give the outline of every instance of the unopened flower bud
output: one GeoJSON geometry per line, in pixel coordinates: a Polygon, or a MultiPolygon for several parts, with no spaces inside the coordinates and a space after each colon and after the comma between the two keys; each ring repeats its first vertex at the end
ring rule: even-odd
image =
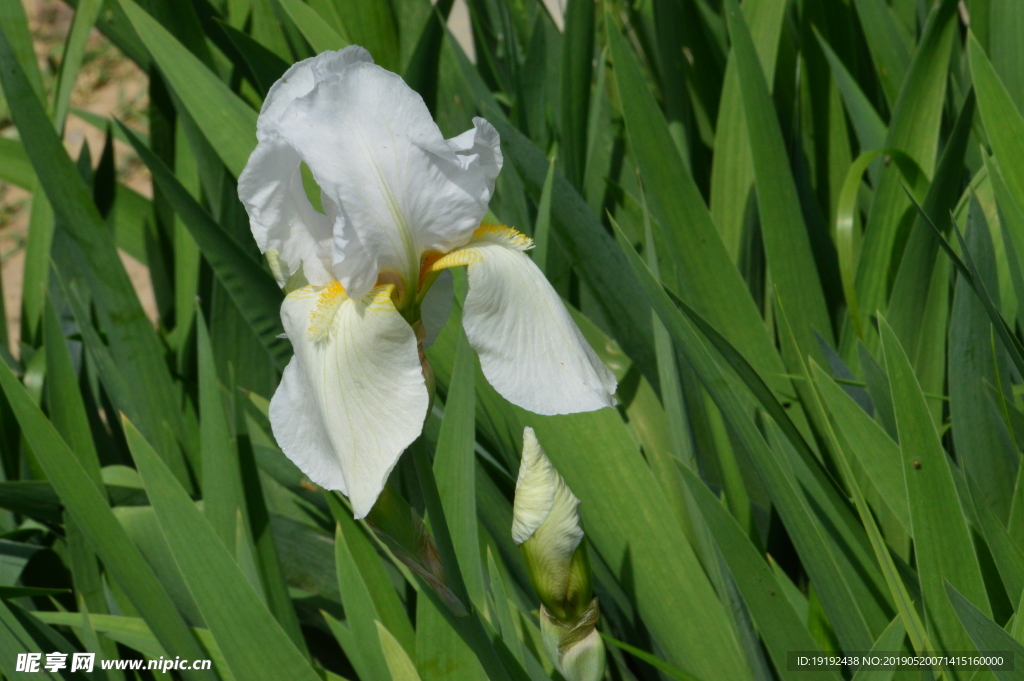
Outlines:
{"type": "Polygon", "coordinates": [[[592,596],[592,584],[578,508],[580,503],[542,450],[531,427],[524,430],[524,445],[514,501],[512,535],[523,551],[533,585],[548,612],[562,621],[572,620],[589,607],[592,596]]]}
{"type": "Polygon", "coordinates": [[[523,552],[532,583],[541,600],[540,617],[541,631],[546,651],[556,667],[567,681],[597,681],[603,677],[605,660],[604,646],[596,627],[599,616],[598,600],[593,597],[592,575],[578,509],[580,503],[542,450],[531,428],[525,428],[523,437],[524,445],[514,501],[512,536],[523,552]]]}
{"type": "Polygon", "coordinates": [[[599,612],[597,599],[593,598],[589,608],[572,623],[568,623],[553,617],[542,604],[540,620],[542,637],[546,652],[558,670],[567,681],[598,681],[603,678],[605,666],[605,651],[603,642],[596,628],[599,612]]]}

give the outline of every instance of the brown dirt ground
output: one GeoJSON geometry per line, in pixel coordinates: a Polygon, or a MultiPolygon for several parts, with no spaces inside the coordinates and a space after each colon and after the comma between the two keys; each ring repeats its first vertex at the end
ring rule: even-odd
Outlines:
{"type": "MultiPolygon", "coordinates": [[[[135,64],[126,58],[95,29],[87,44],[85,59],[71,98],[71,106],[106,117],[116,117],[142,130],[146,130],[147,77],[135,64]]],[[[5,310],[12,350],[17,357],[25,244],[32,194],[16,186],[0,182],[0,255],[5,310]]],[[[33,38],[39,65],[48,94],[52,94],[62,56],[63,44],[70,28],[73,10],[60,0],[23,0],[33,38]]],[[[76,158],[84,144],[88,144],[94,164],[98,161],[104,142],[104,133],[71,114],[65,126],[64,143],[72,157],[76,158]]],[[[132,150],[121,142],[115,142],[115,155],[119,180],[147,197],[152,194],[149,174],[132,150]]],[[[151,320],[156,321],[156,310],[147,267],[122,252],[121,257],[151,320]]],[[[5,108],[0,126],[0,135],[13,138],[18,135],[5,108]]]]}

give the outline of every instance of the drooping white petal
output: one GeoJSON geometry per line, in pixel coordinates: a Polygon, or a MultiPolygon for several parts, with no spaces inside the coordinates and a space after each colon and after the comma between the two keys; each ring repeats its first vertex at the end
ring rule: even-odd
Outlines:
{"type": "Polygon", "coordinates": [[[257,145],[238,180],[238,194],[249,215],[251,231],[262,253],[275,248],[280,267],[278,284],[283,286],[289,277],[302,268],[308,282],[321,287],[331,281],[332,216],[321,214],[313,208],[302,185],[299,155],[276,134],[267,134],[257,145]]]}
{"type": "Polygon", "coordinates": [[[463,323],[469,342],[479,355],[483,373],[498,392],[512,403],[539,414],[550,415],[590,411],[615,404],[616,379],[586,342],[557,294],[536,266],[523,252],[532,245],[528,238],[506,227],[485,226],[480,228],[468,245],[447,255],[433,266],[439,268],[463,264],[468,265],[469,289],[463,312],[463,323]]]}
{"type": "Polygon", "coordinates": [[[341,490],[349,496],[356,518],[364,517],[372,507],[403,450],[420,434],[429,402],[413,331],[396,310],[389,296],[392,287],[378,287],[366,298],[351,299],[337,283],[324,288],[306,287],[288,294],[282,307],[282,322],[296,352],[270,405],[270,422],[281,449],[311,480],[327,488],[341,490]]]}
{"type": "Polygon", "coordinates": [[[309,93],[317,82],[331,75],[339,72],[352,63],[361,62],[374,63],[370,52],[359,46],[353,45],[338,51],[328,51],[293,64],[285,73],[270,89],[263,103],[257,123],[257,139],[261,141],[266,134],[275,132],[284,110],[296,99],[309,93]]]}
{"type": "Polygon", "coordinates": [[[320,187],[339,207],[343,227],[352,232],[335,241],[333,274],[354,295],[360,295],[377,280],[364,271],[368,268],[397,273],[410,286],[417,281],[420,255],[427,250],[446,252],[465,243],[486,211],[500,162],[496,131],[480,118],[471,132],[446,143],[422,100],[399,76],[367,62],[357,62],[316,83],[309,93],[293,101],[282,113],[278,129],[311,168],[320,187]]]}

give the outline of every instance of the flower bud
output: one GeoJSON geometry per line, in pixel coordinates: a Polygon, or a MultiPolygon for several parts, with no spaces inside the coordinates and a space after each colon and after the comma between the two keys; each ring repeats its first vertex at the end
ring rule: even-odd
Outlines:
{"type": "Polygon", "coordinates": [[[550,614],[563,621],[573,620],[589,607],[592,596],[591,576],[578,509],[580,503],[542,450],[531,428],[525,428],[523,437],[524,445],[514,501],[512,536],[523,552],[534,588],[550,614]]]}
{"type": "Polygon", "coordinates": [[[586,611],[579,616],[575,622],[569,623],[553,618],[542,604],[540,618],[542,639],[547,653],[557,669],[567,681],[598,681],[603,678],[605,666],[605,653],[603,641],[595,627],[599,617],[598,598],[594,598],[586,611]]]}
{"type": "Polygon", "coordinates": [[[604,646],[596,627],[599,616],[598,600],[593,597],[592,576],[578,510],[579,502],[542,450],[531,428],[525,428],[523,437],[524,445],[514,501],[512,535],[524,554],[532,583],[541,600],[540,615],[541,632],[545,648],[554,665],[567,681],[597,681],[603,677],[605,660],[604,646]]]}

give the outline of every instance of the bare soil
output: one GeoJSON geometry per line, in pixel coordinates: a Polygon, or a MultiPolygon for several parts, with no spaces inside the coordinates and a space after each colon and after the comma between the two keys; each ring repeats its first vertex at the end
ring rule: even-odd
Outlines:
{"type": "MultiPolygon", "coordinates": [[[[95,29],[88,40],[84,62],[71,97],[71,107],[102,116],[117,118],[143,131],[147,128],[147,76],[95,29]]],[[[0,252],[4,305],[12,352],[17,356],[20,325],[24,252],[31,207],[31,193],[21,188],[0,181],[0,252]]],[[[73,10],[60,0],[23,0],[45,89],[52,96],[63,55],[63,46],[71,25],[73,10]]],[[[99,161],[106,134],[73,114],[68,117],[64,134],[65,147],[73,158],[77,158],[84,144],[88,145],[94,164],[99,161]]],[[[148,197],[152,195],[150,175],[129,146],[115,141],[115,157],[119,181],[148,197]]],[[[150,319],[156,322],[157,314],[147,267],[122,251],[121,257],[150,319]]],[[[0,136],[17,138],[17,132],[4,103],[0,119],[0,136]]]]}

